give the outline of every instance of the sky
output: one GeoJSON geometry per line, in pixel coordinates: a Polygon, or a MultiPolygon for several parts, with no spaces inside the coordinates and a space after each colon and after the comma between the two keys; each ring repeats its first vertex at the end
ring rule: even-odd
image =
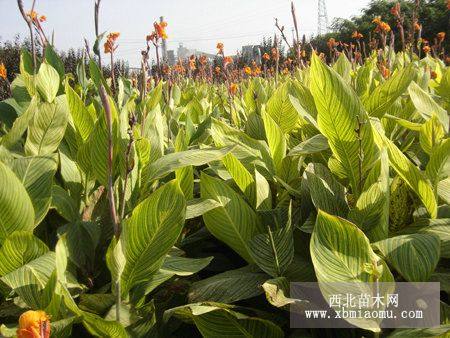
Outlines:
{"type": "MultiPolygon", "coordinates": [[[[284,25],[286,34],[290,39],[293,25],[290,10],[290,0],[126,0],[101,0],[100,31],[116,31],[121,33],[118,43],[117,57],[128,61],[130,66],[139,66],[140,50],[145,47],[145,36],[151,32],[153,22],[163,15],[167,23],[168,49],[176,49],[181,42],[186,47],[209,53],[216,53],[215,47],[218,41],[225,43],[225,54],[233,54],[244,45],[259,44],[264,36],[271,36],[275,33],[274,18],[278,18],[280,25],[284,25]]],[[[44,26],[48,36],[54,31],[55,45],[58,50],[66,50],[71,47],[78,48],[84,45],[84,38],[93,43],[94,39],[94,25],[93,16],[94,0],[36,0],[36,12],[47,15],[47,21],[44,26]]],[[[13,39],[18,32],[22,37],[27,36],[27,28],[20,14],[15,0],[0,0],[0,11],[2,15],[0,22],[0,42],[13,39]]],[[[296,7],[300,33],[309,36],[317,32],[317,0],[293,0],[296,7]]],[[[370,0],[326,0],[330,24],[335,17],[349,18],[360,13],[367,4],[370,0]]],[[[24,0],[25,7],[30,9],[32,0],[24,0]]]]}

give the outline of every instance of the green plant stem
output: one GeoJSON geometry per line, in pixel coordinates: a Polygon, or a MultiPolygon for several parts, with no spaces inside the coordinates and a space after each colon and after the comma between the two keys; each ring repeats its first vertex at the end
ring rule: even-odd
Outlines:
{"type": "MultiPolygon", "coordinates": [[[[113,186],[113,138],[112,115],[109,100],[104,87],[101,85],[99,90],[100,96],[103,106],[105,110],[105,116],[107,125],[108,133],[108,174],[107,172],[108,180],[108,196],[110,209],[111,219],[113,223],[114,234],[116,241],[119,241],[121,231],[120,224],[118,220],[117,216],[113,186]]],[[[120,323],[120,306],[121,302],[120,283],[120,278],[116,282],[116,320],[120,323]]]]}

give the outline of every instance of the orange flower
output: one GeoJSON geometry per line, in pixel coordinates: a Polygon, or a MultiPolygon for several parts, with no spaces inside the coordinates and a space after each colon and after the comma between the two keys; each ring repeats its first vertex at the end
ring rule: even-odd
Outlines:
{"type": "Polygon", "coordinates": [[[332,49],[337,46],[336,40],[334,38],[330,38],[327,43],[328,48],[331,49],[332,49]]]}
{"type": "Polygon", "coordinates": [[[268,53],[264,53],[262,57],[263,59],[267,61],[270,60],[270,55],[268,53]]]}
{"type": "Polygon", "coordinates": [[[288,68],[284,68],[282,72],[284,72],[282,73],[286,75],[289,74],[289,69],[288,68]]]}
{"type": "Polygon", "coordinates": [[[245,74],[250,75],[251,75],[252,71],[250,67],[246,66],[245,68],[244,66],[244,70],[245,74]]]}
{"type": "Polygon", "coordinates": [[[224,44],[222,42],[218,42],[216,46],[216,47],[218,50],[218,54],[223,54],[223,52],[224,44]]]}
{"type": "Polygon", "coordinates": [[[253,71],[252,75],[255,76],[257,76],[261,74],[261,68],[257,66],[256,66],[253,71]]]}
{"type": "Polygon", "coordinates": [[[279,59],[279,52],[278,48],[273,47],[271,50],[272,56],[272,58],[276,60],[277,59],[279,59]]]}
{"type": "Polygon", "coordinates": [[[200,64],[204,66],[205,64],[206,66],[207,60],[207,59],[205,55],[201,55],[203,56],[200,56],[199,60],[200,64]]]}
{"type": "Polygon", "coordinates": [[[159,23],[155,22],[154,23],[154,27],[157,34],[158,38],[164,39],[164,40],[168,39],[168,37],[166,33],[165,28],[167,27],[167,23],[163,21],[159,23]]]}
{"type": "Polygon", "coordinates": [[[376,24],[377,26],[375,30],[376,32],[380,32],[387,33],[391,31],[391,29],[390,25],[385,22],[381,21],[381,19],[380,17],[376,17],[372,22],[376,24]]]}
{"type": "Polygon", "coordinates": [[[414,27],[415,31],[421,31],[422,29],[422,25],[417,22],[414,24],[414,27]]]}
{"type": "Polygon", "coordinates": [[[447,0],[447,9],[450,10],[450,0],[447,0]]]}
{"type": "Polygon", "coordinates": [[[38,17],[38,13],[34,11],[31,11],[27,13],[27,16],[33,21],[35,21],[38,17]]]}
{"type": "Polygon", "coordinates": [[[233,61],[233,60],[231,56],[226,56],[225,58],[224,56],[223,65],[224,67],[228,67],[226,66],[228,65],[234,62],[233,61]]]}
{"type": "Polygon", "coordinates": [[[19,327],[17,331],[17,338],[50,338],[50,323],[49,318],[44,311],[34,311],[30,310],[22,314],[19,319],[19,327]]]}
{"type": "Polygon", "coordinates": [[[229,90],[230,94],[235,95],[237,93],[238,87],[236,83],[231,83],[229,87],[229,90]]]}
{"type": "Polygon", "coordinates": [[[361,32],[355,31],[354,31],[352,35],[352,38],[357,39],[361,39],[363,38],[363,34],[359,33],[361,32]]]}
{"type": "Polygon", "coordinates": [[[445,32],[439,32],[437,35],[437,37],[439,41],[439,42],[443,42],[445,40],[446,34],[445,32]]]}
{"type": "Polygon", "coordinates": [[[385,79],[389,77],[390,75],[390,69],[386,67],[383,64],[380,68],[380,71],[382,75],[385,79]]]}
{"type": "Polygon", "coordinates": [[[393,7],[392,7],[390,11],[392,15],[397,16],[395,17],[399,17],[400,13],[400,3],[398,3],[393,7]]]}
{"type": "Polygon", "coordinates": [[[46,21],[46,19],[47,19],[45,15],[41,15],[39,18],[39,20],[41,23],[46,21]]]}
{"type": "Polygon", "coordinates": [[[189,59],[189,69],[193,71],[194,70],[196,69],[196,59],[194,55],[191,55],[189,59]]]}
{"type": "Polygon", "coordinates": [[[430,46],[427,46],[427,45],[423,47],[423,50],[427,55],[431,50],[430,46]]]}
{"type": "Polygon", "coordinates": [[[109,34],[108,33],[107,40],[104,45],[104,51],[106,54],[111,53],[115,51],[117,47],[115,45],[116,40],[117,40],[120,35],[120,33],[118,32],[113,32],[109,34]]]}
{"type": "Polygon", "coordinates": [[[0,63],[0,78],[3,78],[5,81],[7,78],[7,71],[5,65],[2,63],[0,63]]]}

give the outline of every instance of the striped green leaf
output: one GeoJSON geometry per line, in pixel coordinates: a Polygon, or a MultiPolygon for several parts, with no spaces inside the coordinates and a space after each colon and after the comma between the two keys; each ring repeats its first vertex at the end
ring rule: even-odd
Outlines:
{"type": "Polygon", "coordinates": [[[49,103],[45,102],[38,105],[38,110],[34,115],[28,127],[28,133],[25,145],[25,152],[29,155],[45,155],[55,152],[64,136],[68,120],[68,108],[65,96],[58,96],[53,103],[49,103]]]}
{"type": "Polygon", "coordinates": [[[440,240],[437,235],[430,233],[420,233],[416,234],[403,235],[390,238],[374,243],[373,246],[377,248],[391,265],[408,281],[413,282],[426,282],[434,271],[439,260],[440,254],[440,240]]]}
{"type": "Polygon", "coordinates": [[[428,163],[426,167],[426,172],[428,177],[431,181],[434,188],[436,192],[439,182],[445,179],[450,176],[450,139],[445,139],[435,150],[431,155],[428,163]]]}
{"type": "Polygon", "coordinates": [[[272,195],[270,186],[267,180],[260,174],[255,167],[255,175],[254,173],[255,181],[255,188],[256,192],[255,199],[255,210],[268,210],[272,209],[272,195]]]}
{"type": "Polygon", "coordinates": [[[304,188],[309,190],[310,197],[315,207],[332,214],[342,216],[346,216],[348,212],[348,208],[345,196],[345,188],[338,182],[334,178],[329,170],[324,166],[318,163],[310,163],[305,170],[303,176],[304,180],[302,184],[304,188]]]}
{"type": "Polygon", "coordinates": [[[333,66],[333,68],[343,79],[346,83],[350,84],[351,81],[352,65],[351,63],[346,56],[345,53],[340,53],[340,54],[333,66]]]}
{"type": "MultiPolygon", "coordinates": [[[[310,253],[317,279],[320,284],[320,288],[325,299],[329,299],[330,295],[341,293],[348,289],[347,284],[332,284],[337,282],[342,283],[351,283],[361,294],[369,292],[365,283],[377,281],[393,283],[394,279],[386,263],[373,252],[368,239],[356,225],[342,218],[331,215],[319,210],[310,243],[310,253]]],[[[376,332],[380,331],[378,319],[351,318],[346,320],[352,324],[376,332]]]]}
{"type": "Polygon", "coordinates": [[[294,244],[291,220],[291,210],[290,208],[287,223],[283,228],[272,231],[270,227],[267,228],[267,233],[259,234],[254,237],[249,243],[250,254],[258,266],[265,272],[273,277],[277,277],[282,276],[291,263],[294,257],[294,244]]]}
{"type": "Polygon", "coordinates": [[[3,276],[38,258],[49,251],[48,247],[40,240],[32,234],[27,232],[19,232],[21,231],[12,233],[9,237],[7,237],[0,249],[0,276],[3,276]]]}
{"type": "Polygon", "coordinates": [[[387,152],[384,148],[381,152],[380,159],[371,172],[366,180],[366,187],[358,199],[355,208],[351,210],[348,216],[349,220],[353,222],[360,227],[372,243],[373,242],[387,238],[389,230],[390,189],[389,172],[389,161],[387,152]]]}
{"type": "Polygon", "coordinates": [[[44,290],[55,268],[55,252],[46,252],[41,256],[23,265],[17,269],[1,277],[0,280],[16,293],[17,293],[24,302],[29,306],[33,308],[41,308],[46,305],[42,303],[44,290]]]}
{"type": "Polygon", "coordinates": [[[245,167],[232,153],[228,153],[227,155],[223,157],[222,162],[229,173],[240,189],[251,203],[253,206],[255,203],[255,180],[248,170],[245,167]]]}
{"type": "Polygon", "coordinates": [[[207,199],[197,198],[199,199],[194,199],[187,201],[186,215],[186,219],[192,219],[201,216],[207,212],[221,206],[222,205],[218,202],[212,199],[207,199]]]}
{"type": "Polygon", "coordinates": [[[17,176],[7,166],[0,162],[0,183],[0,243],[15,231],[32,231],[35,226],[35,214],[32,202],[24,186],[17,176]]]}
{"type": "Polygon", "coordinates": [[[161,178],[170,173],[178,169],[188,166],[199,166],[210,162],[219,160],[231,151],[234,148],[229,146],[218,149],[210,148],[204,149],[188,150],[169,154],[164,156],[153,162],[145,169],[148,173],[148,180],[152,181],[161,178]]]}
{"type": "MultiPolygon", "coordinates": [[[[180,185],[180,187],[184,194],[186,199],[189,200],[193,199],[194,179],[194,167],[190,165],[179,169],[175,170],[175,176],[180,185]]],[[[188,150],[188,140],[184,131],[185,130],[180,130],[177,135],[175,142],[175,151],[179,152],[188,150]]]]}
{"type": "Polygon", "coordinates": [[[156,272],[160,267],[163,262],[164,257],[177,240],[184,224],[186,209],[186,203],[183,195],[176,181],[172,181],[157,190],[141,203],[134,209],[131,217],[125,223],[120,240],[122,244],[126,262],[122,275],[122,286],[125,293],[133,287],[133,286],[143,282],[147,279],[150,274],[156,272]]]}
{"type": "Polygon", "coordinates": [[[317,123],[321,132],[328,140],[329,145],[334,155],[344,169],[353,191],[357,197],[361,191],[361,184],[365,171],[372,166],[374,159],[374,145],[372,133],[368,122],[368,117],[358,97],[347,83],[346,84],[338,74],[327,66],[313,53],[311,69],[311,90],[317,107],[318,113],[317,123]]]}
{"type": "Polygon", "coordinates": [[[58,214],[68,221],[73,222],[77,220],[79,216],[78,213],[78,207],[76,203],[70,195],[61,187],[57,185],[52,185],[52,191],[51,208],[57,210],[58,214]]]}
{"type": "Polygon", "coordinates": [[[12,168],[15,173],[22,183],[27,191],[33,205],[35,213],[35,224],[39,224],[46,215],[50,207],[52,198],[52,192],[53,178],[57,169],[58,163],[56,154],[53,155],[39,156],[18,158],[13,161],[12,168]]]}
{"type": "Polygon", "coordinates": [[[363,102],[366,109],[370,116],[381,118],[387,112],[390,107],[400,96],[404,94],[410,84],[414,79],[416,75],[416,72],[412,63],[409,66],[399,71],[391,77],[385,82],[377,86],[369,95],[365,96],[363,102]]]}
{"type": "MultiPolygon", "coordinates": [[[[85,148],[80,148],[78,153],[79,157],[79,163],[82,163],[81,157],[83,157],[86,164],[80,166],[87,172],[92,172],[97,180],[103,185],[107,186],[108,160],[109,147],[108,142],[108,130],[104,110],[102,109],[101,115],[96,122],[93,130],[87,142],[83,145],[85,148]]],[[[113,127],[113,139],[112,141],[114,149],[113,154],[113,164],[116,161],[118,149],[117,135],[118,123],[117,111],[115,110],[113,101],[110,98],[110,103],[113,127]]]]}
{"type": "Polygon", "coordinates": [[[288,133],[295,128],[296,128],[299,117],[297,111],[293,106],[289,98],[289,84],[282,85],[273,93],[271,97],[267,102],[267,113],[271,116],[273,120],[281,129],[283,133],[288,133]]]}
{"type": "Polygon", "coordinates": [[[415,222],[404,229],[397,234],[407,234],[422,233],[435,234],[440,238],[441,242],[440,256],[444,258],[450,258],[450,218],[444,218],[440,219],[420,219],[415,222]]]}
{"type": "Polygon", "coordinates": [[[213,258],[214,257],[196,258],[191,258],[175,256],[167,256],[160,270],[161,273],[164,273],[181,276],[188,276],[192,275],[196,273],[204,268],[209,265],[213,258]]]}
{"type": "Polygon", "coordinates": [[[268,113],[267,114],[263,109],[262,114],[261,112],[264,125],[266,138],[275,167],[278,174],[281,169],[283,158],[285,157],[287,146],[285,137],[282,130],[276,123],[268,113]]]}
{"type": "Polygon", "coordinates": [[[40,67],[36,79],[36,88],[39,93],[44,100],[48,103],[52,103],[55,99],[59,89],[60,85],[60,78],[58,72],[50,65],[46,62],[43,62],[40,67]]]}
{"type": "Polygon", "coordinates": [[[232,337],[241,338],[280,338],[284,336],[283,331],[276,325],[269,320],[253,317],[236,312],[233,307],[225,304],[215,303],[195,303],[167,310],[164,315],[165,322],[173,315],[185,321],[192,322],[196,325],[202,336],[206,338],[227,338],[232,337]]]}
{"type": "Polygon", "coordinates": [[[247,203],[244,199],[225,183],[218,179],[214,178],[202,173],[200,185],[201,187],[201,197],[205,199],[212,199],[221,204],[221,206],[205,213],[203,217],[206,226],[211,233],[217,238],[229,246],[241,256],[250,263],[254,262],[249,253],[248,241],[258,234],[263,232],[260,221],[256,213],[247,203]]]}
{"type": "Polygon", "coordinates": [[[249,172],[253,172],[255,166],[261,174],[267,179],[271,179],[275,173],[274,165],[269,148],[266,143],[249,137],[248,135],[221,122],[213,119],[211,127],[211,135],[217,147],[221,147],[233,145],[236,147],[231,152],[246,168],[249,172]]]}
{"type": "Polygon", "coordinates": [[[424,123],[421,127],[419,135],[419,141],[422,148],[429,155],[433,153],[440,144],[445,135],[444,129],[441,124],[436,117],[437,116],[432,116],[429,120],[424,123]]]}
{"type": "Polygon", "coordinates": [[[373,128],[375,137],[379,146],[383,146],[386,147],[388,154],[390,163],[392,167],[397,173],[409,186],[418,196],[427,209],[432,218],[437,217],[437,204],[432,187],[424,177],[422,173],[405,155],[395,144],[375,128],[373,128]]]}
{"type": "Polygon", "coordinates": [[[25,112],[14,121],[13,125],[7,134],[3,136],[0,140],[0,144],[8,149],[15,145],[21,138],[27,129],[30,123],[33,119],[38,109],[39,104],[39,100],[37,96],[34,96],[25,112]]]}
{"type": "Polygon", "coordinates": [[[81,99],[78,95],[72,88],[67,80],[65,87],[65,90],[67,101],[72,118],[74,124],[77,131],[80,135],[84,142],[87,140],[93,129],[94,125],[94,120],[81,99]]]}
{"type": "Polygon", "coordinates": [[[449,117],[447,111],[434,101],[430,94],[423,90],[419,85],[414,82],[412,82],[408,89],[411,99],[415,107],[421,116],[426,120],[430,119],[432,116],[436,116],[441,123],[445,131],[448,132],[449,130],[449,117]]]}
{"type": "Polygon", "coordinates": [[[386,264],[380,257],[375,254],[370,245],[369,241],[362,231],[354,224],[342,218],[331,215],[319,210],[311,240],[310,247],[311,257],[316,273],[317,278],[319,282],[369,282],[374,281],[374,276],[365,271],[364,264],[375,264],[378,266],[380,275],[379,282],[393,282],[393,277],[386,264]]]}
{"type": "Polygon", "coordinates": [[[321,134],[318,134],[302,142],[290,150],[288,156],[296,156],[298,155],[303,156],[321,152],[329,149],[328,141],[326,137],[321,134]]]}
{"type": "Polygon", "coordinates": [[[247,266],[242,268],[234,270],[230,270],[213,276],[194,283],[191,286],[188,295],[190,302],[215,301],[216,302],[231,303],[242,300],[255,297],[263,293],[261,286],[269,277],[268,275],[262,272],[256,266],[247,266]]]}

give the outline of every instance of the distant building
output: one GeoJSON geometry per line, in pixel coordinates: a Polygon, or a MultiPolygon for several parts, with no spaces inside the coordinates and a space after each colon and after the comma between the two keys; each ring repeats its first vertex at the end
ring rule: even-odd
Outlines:
{"type": "Polygon", "coordinates": [[[179,59],[183,59],[187,58],[192,55],[196,53],[196,50],[194,49],[189,49],[185,47],[184,46],[181,42],[177,50],[177,58],[179,59]]]}
{"type": "Polygon", "coordinates": [[[177,50],[177,58],[183,60],[188,58],[192,55],[194,55],[198,57],[201,56],[206,56],[211,62],[216,56],[217,55],[198,51],[195,49],[189,49],[185,47],[181,42],[177,50]]]}
{"type": "Polygon", "coordinates": [[[167,61],[170,66],[172,66],[176,63],[175,54],[174,50],[168,50],[167,53],[167,61]]]}

